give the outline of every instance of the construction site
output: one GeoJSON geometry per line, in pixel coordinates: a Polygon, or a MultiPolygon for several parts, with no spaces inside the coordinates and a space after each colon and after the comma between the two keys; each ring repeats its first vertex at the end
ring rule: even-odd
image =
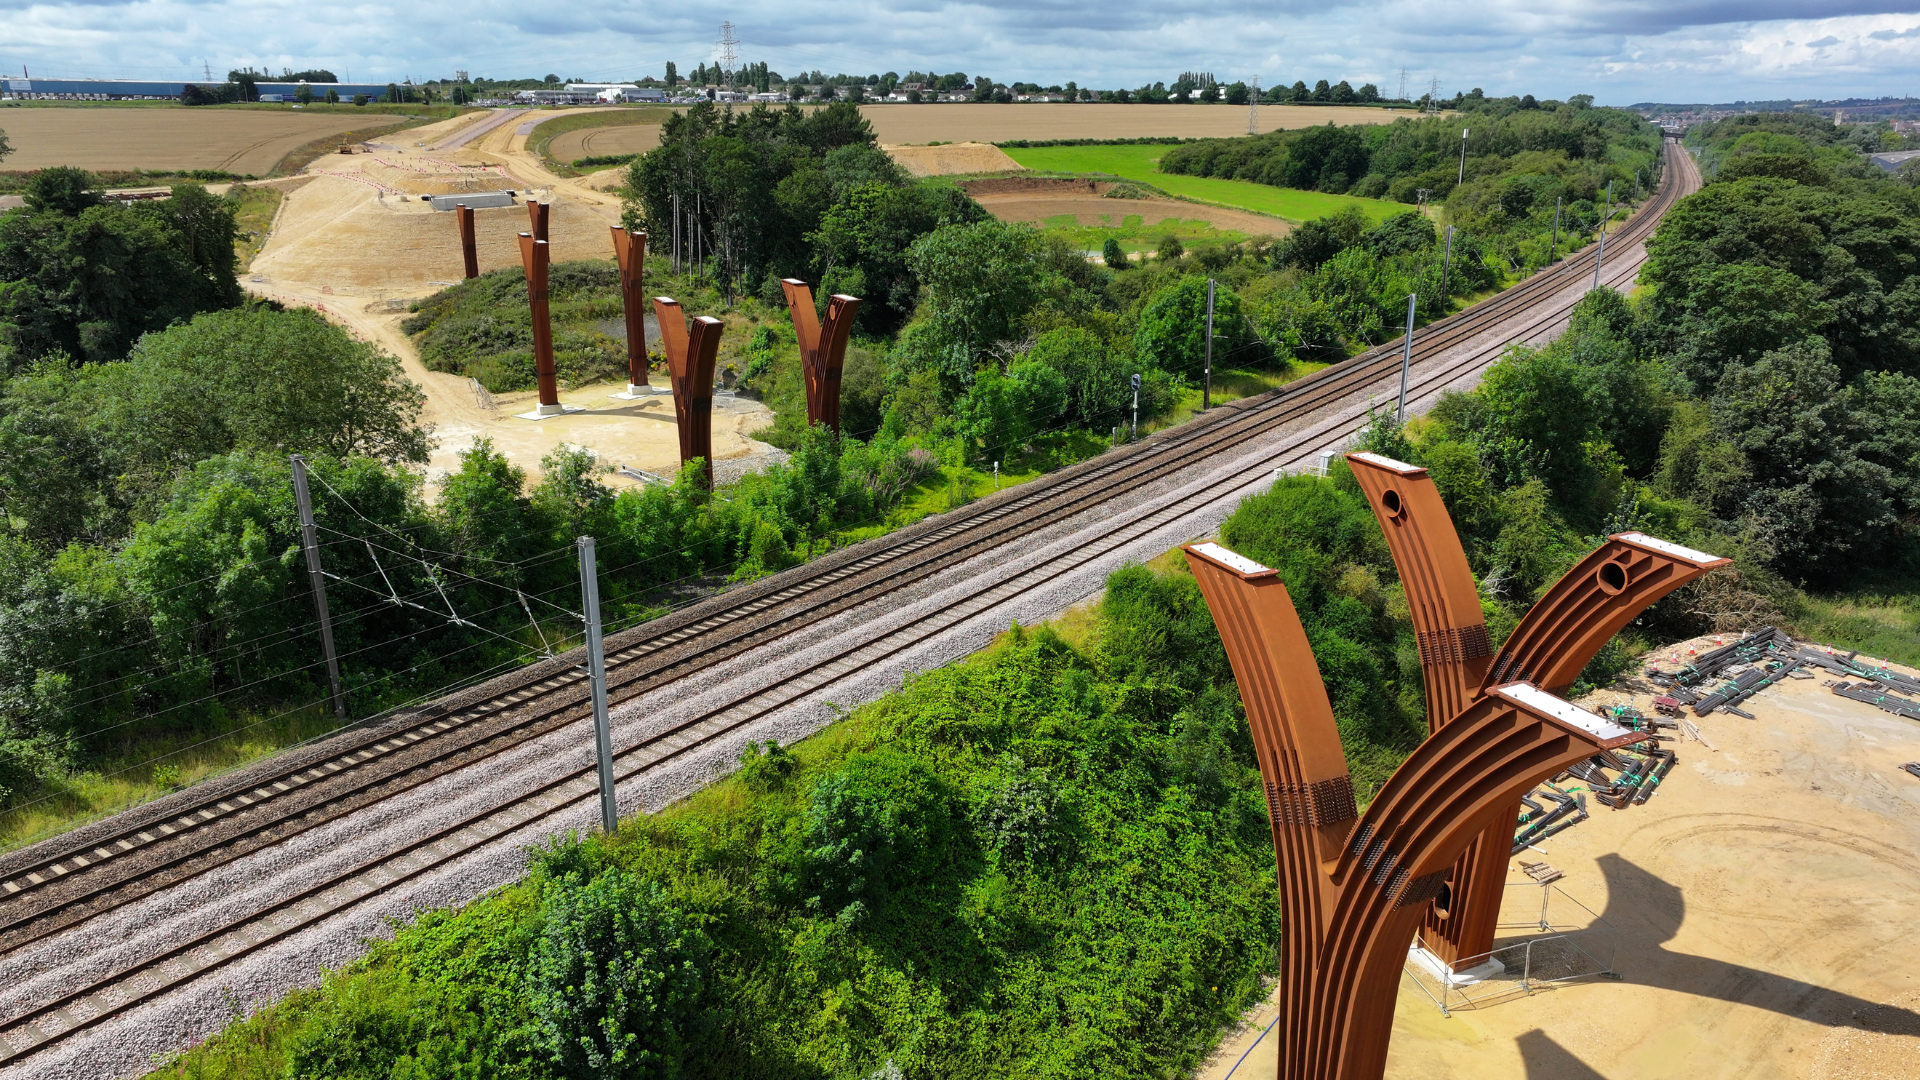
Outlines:
{"type": "MultiPolygon", "coordinates": [[[[561,842],[689,804],[739,770],[768,792],[780,747],[802,745],[936,671],[1019,645],[1033,626],[1071,638],[1120,572],[1147,566],[1194,593],[1231,666],[1240,725],[1252,744],[1283,927],[1256,1005],[1227,1025],[1210,1057],[1179,1074],[1213,1080],[1778,1078],[1888,1080],[1920,1073],[1920,713],[1920,669],[1748,623],[1647,648],[1605,686],[1582,682],[1590,663],[1657,604],[1734,561],[1611,524],[1496,631],[1494,594],[1469,565],[1467,535],[1426,467],[1360,448],[1390,408],[1402,424],[1475,386],[1512,348],[1548,348],[1592,291],[1633,292],[1658,222],[1704,178],[1671,139],[1659,188],[1615,227],[1611,195],[1596,243],[1442,315],[1399,336],[1230,403],[1203,397],[1186,421],[1143,434],[1119,427],[1086,458],[1021,483],[957,500],[947,510],[660,608],[603,635],[592,537],[581,538],[580,641],[433,700],[399,708],[0,859],[0,1077],[135,1076],[353,965],[424,911],[496,902],[561,842]],[[1412,626],[1400,665],[1417,673],[1421,731],[1398,764],[1367,780],[1349,762],[1334,670],[1297,567],[1269,566],[1226,544],[1232,514],[1293,478],[1312,476],[1364,502],[1397,578],[1390,588],[1355,570],[1334,588],[1412,626]]],[[[557,447],[591,450],[610,488],[670,489],[683,464],[705,461],[704,492],[788,459],[761,439],[775,413],[716,367],[727,322],[650,291],[643,269],[682,241],[624,228],[620,170],[561,177],[527,147],[539,118],[483,111],[346,147],[271,185],[283,197],[241,284],[248,294],[311,310],[391,354],[424,393],[429,504],[479,439],[531,475],[557,447]],[[405,319],[439,291],[502,269],[524,274],[535,388],[493,393],[477,378],[429,368],[405,319]],[[548,309],[551,267],[588,259],[613,266],[625,380],[562,385],[548,309]]],[[[1114,181],[1028,176],[996,146],[889,146],[913,176],[951,176],[998,221],[1109,225],[1113,208],[1275,242],[1296,224],[1255,212],[1119,194],[1114,181]]],[[[866,298],[784,277],[778,328],[798,351],[807,423],[841,431],[843,367],[866,298]]],[[[331,672],[332,709],[349,715],[332,634],[305,462],[296,458],[304,552],[331,672]]],[[[463,622],[446,591],[405,598],[387,582],[392,604],[463,622]]],[[[1206,281],[1206,390],[1213,393],[1214,281],[1206,281]]],[[[969,919],[991,905],[977,888],[956,902],[969,919]]],[[[849,904],[835,934],[869,916],[849,904]]]]}

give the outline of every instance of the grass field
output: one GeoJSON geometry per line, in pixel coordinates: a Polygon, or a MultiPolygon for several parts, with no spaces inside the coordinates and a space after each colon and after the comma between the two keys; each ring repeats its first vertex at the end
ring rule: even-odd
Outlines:
{"type": "Polygon", "coordinates": [[[1257,183],[1160,173],[1156,163],[1167,147],[1153,145],[1010,148],[1005,153],[1028,169],[1069,173],[1105,173],[1153,185],[1172,194],[1204,202],[1237,207],[1298,222],[1329,215],[1354,205],[1376,222],[1410,209],[1401,203],[1269,186],[1257,183]]]}
{"type": "MultiPolygon", "coordinates": [[[[1163,237],[1177,236],[1186,247],[1198,244],[1238,244],[1249,238],[1245,231],[1217,227],[1209,221],[1189,218],[1168,217],[1163,214],[1117,214],[1110,225],[1081,225],[1075,215],[1065,214],[1041,221],[1042,228],[1063,233],[1083,251],[1100,252],[1107,237],[1117,238],[1123,250],[1132,253],[1156,251],[1163,237]]],[[[1120,205],[1116,209],[1130,208],[1130,201],[1112,200],[1120,205]]]]}

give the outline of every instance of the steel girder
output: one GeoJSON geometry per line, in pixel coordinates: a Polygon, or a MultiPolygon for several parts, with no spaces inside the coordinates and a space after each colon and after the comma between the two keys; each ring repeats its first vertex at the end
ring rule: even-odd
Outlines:
{"type": "Polygon", "coordinates": [[[1358,813],[1331,708],[1296,612],[1277,573],[1209,542],[1184,549],[1222,638],[1240,688],[1267,794],[1284,913],[1277,1075],[1284,1080],[1373,1080],[1383,1075],[1400,971],[1421,916],[1459,854],[1513,801],[1565,766],[1641,736],[1523,683],[1501,686],[1482,696],[1417,748],[1382,788],[1363,816],[1358,813]]]}
{"type": "Polygon", "coordinates": [[[809,423],[825,424],[837,433],[840,428],[839,415],[840,395],[844,357],[854,320],[861,303],[860,298],[836,293],[830,298],[825,323],[818,319],[811,287],[800,279],[782,279],[781,283],[800,349],[808,411],[809,423]]]}
{"type": "Polygon", "coordinates": [[[643,290],[644,264],[648,234],[644,232],[630,232],[618,225],[610,228],[619,273],[627,338],[628,386],[646,386],[648,381],[649,363],[644,330],[645,299],[643,290]]]}
{"type": "MultiPolygon", "coordinates": [[[[1564,693],[1601,647],[1635,617],[1677,587],[1729,561],[1635,533],[1615,535],[1564,575],[1531,609],[1495,656],[1489,656],[1477,589],[1449,514],[1427,470],[1372,453],[1348,454],[1351,470],[1381,525],[1400,573],[1420,644],[1430,731],[1438,731],[1499,683],[1527,681],[1558,694],[1564,693]],[[1477,636],[1454,629],[1465,625],[1477,630],[1477,636]]],[[[1451,966],[1491,951],[1520,804],[1517,799],[1462,856],[1422,923],[1421,938],[1430,951],[1451,966]]]]}
{"type": "Polygon", "coordinates": [[[720,319],[699,315],[688,324],[678,301],[665,297],[655,297],[653,301],[665,355],[669,364],[683,466],[695,458],[704,460],[706,484],[711,487],[713,466],[711,432],[711,411],[715,363],[724,325],[720,319]]]}
{"type": "Polygon", "coordinates": [[[519,233],[518,239],[529,296],[539,404],[544,407],[555,407],[559,405],[549,309],[549,278],[550,250],[548,242],[529,233],[519,233]]]}
{"type": "Polygon", "coordinates": [[[463,205],[455,205],[455,219],[462,250],[464,277],[468,279],[478,278],[479,274],[477,251],[477,236],[474,208],[463,205]]]}
{"type": "Polygon", "coordinates": [[[551,204],[534,202],[530,199],[526,204],[529,214],[531,233],[536,240],[546,242],[550,240],[549,231],[551,204]]]}

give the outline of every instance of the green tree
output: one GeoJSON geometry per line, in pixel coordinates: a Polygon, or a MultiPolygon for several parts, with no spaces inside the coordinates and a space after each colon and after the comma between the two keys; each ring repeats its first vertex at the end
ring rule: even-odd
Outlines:
{"type": "MultiPolygon", "coordinates": [[[[1158,294],[1141,313],[1134,339],[1135,352],[1143,361],[1182,374],[1201,372],[1207,352],[1207,281],[1195,276],[1185,276],[1158,294]]],[[[1243,313],[1239,297],[1230,288],[1215,289],[1214,333],[1214,362],[1220,363],[1228,350],[1242,340],[1243,313]]]]}
{"type": "Polygon", "coordinates": [[[1130,268],[1132,264],[1116,237],[1106,237],[1103,246],[1102,257],[1105,264],[1111,269],[1122,270],[1130,268]]]}
{"type": "Polygon", "coordinates": [[[908,256],[914,274],[929,289],[928,306],[933,323],[947,339],[958,343],[969,357],[976,357],[994,344],[1012,338],[1020,321],[1039,301],[1041,278],[1035,257],[1037,241],[1031,226],[992,220],[944,226],[915,241],[908,256]]]}

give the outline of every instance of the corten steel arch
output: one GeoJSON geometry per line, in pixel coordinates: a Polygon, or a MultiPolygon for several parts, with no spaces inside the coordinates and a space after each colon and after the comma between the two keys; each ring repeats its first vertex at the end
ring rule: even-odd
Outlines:
{"type": "Polygon", "coordinates": [[[534,202],[530,199],[526,204],[529,213],[530,225],[533,237],[537,240],[545,242],[550,240],[549,229],[551,204],[534,202]]]}
{"type": "Polygon", "coordinates": [[[705,483],[711,488],[713,466],[711,432],[712,389],[716,359],[724,325],[721,320],[708,316],[694,317],[689,328],[678,301],[663,296],[652,298],[665,353],[669,364],[680,444],[682,465],[698,457],[705,462],[705,483]]]}
{"type": "MultiPolygon", "coordinates": [[[[1477,668],[1480,677],[1463,691],[1468,704],[1501,683],[1524,680],[1563,694],[1606,641],[1653,603],[1681,585],[1728,561],[1636,533],[1616,535],[1562,577],[1531,610],[1495,658],[1477,658],[1468,665],[1427,644],[1435,637],[1420,625],[1421,613],[1472,604],[1477,617],[1478,593],[1451,521],[1428,471],[1372,453],[1347,455],[1355,477],[1380,522],[1401,575],[1420,638],[1430,729],[1435,731],[1460,712],[1458,705],[1443,713],[1435,707],[1441,699],[1456,702],[1462,694],[1461,677],[1477,668]]],[[[1488,953],[1492,946],[1511,848],[1511,825],[1521,810],[1517,800],[1462,857],[1420,930],[1425,947],[1451,966],[1488,953]]]]}
{"type": "Polygon", "coordinates": [[[628,395],[648,386],[649,363],[644,330],[645,299],[643,291],[644,261],[648,236],[645,232],[630,232],[618,225],[611,227],[611,235],[619,273],[627,338],[627,350],[629,373],[628,395]]]}
{"type": "Polygon", "coordinates": [[[1400,972],[1421,913],[1442,884],[1453,861],[1509,803],[1551,774],[1598,751],[1644,738],[1524,683],[1502,686],[1483,696],[1417,748],[1386,783],[1364,815],[1358,816],[1331,709],[1296,614],[1277,573],[1209,542],[1184,549],[1227,649],[1243,699],[1268,797],[1284,916],[1278,1075],[1285,1080],[1373,1080],[1383,1074],[1400,972]]]}
{"type": "Polygon", "coordinates": [[[781,283],[800,348],[810,424],[820,422],[838,433],[841,383],[844,357],[853,322],[861,303],[860,298],[836,293],[829,300],[825,324],[818,320],[811,287],[799,279],[782,279],[781,283]]]}
{"type": "Polygon", "coordinates": [[[1436,731],[1477,696],[1493,654],[1477,587],[1448,512],[1427,470],[1367,452],[1347,455],[1352,472],[1380,523],[1403,582],[1422,664],[1429,731],[1436,731]]]}
{"type": "Polygon", "coordinates": [[[518,237],[530,303],[538,393],[537,413],[541,415],[556,415],[562,412],[558,397],[549,308],[549,279],[550,251],[548,243],[528,233],[519,233],[518,237]]]}
{"type": "Polygon", "coordinates": [[[464,277],[470,279],[477,278],[479,274],[475,213],[474,209],[463,204],[457,204],[455,208],[455,218],[461,245],[463,259],[464,277]]]}

